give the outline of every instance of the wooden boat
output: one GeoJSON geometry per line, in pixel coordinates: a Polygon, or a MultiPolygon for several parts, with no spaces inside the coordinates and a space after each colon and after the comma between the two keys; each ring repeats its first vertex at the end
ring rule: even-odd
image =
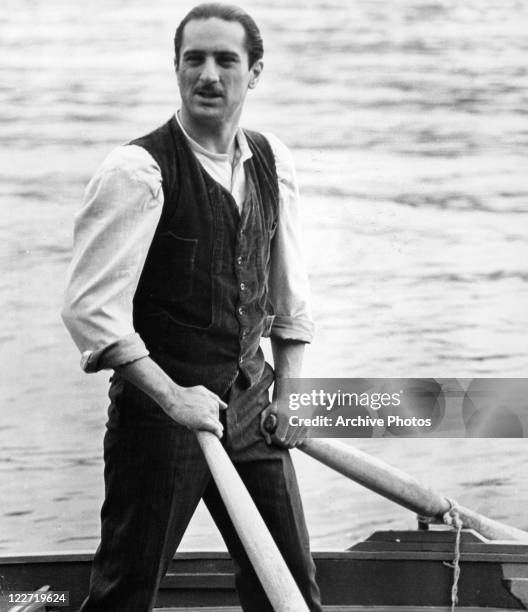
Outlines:
{"type": "MultiPolygon", "coordinates": [[[[345,475],[418,513],[420,527],[415,531],[381,531],[343,551],[320,552],[314,554],[325,610],[336,612],[441,612],[454,609],[467,612],[497,612],[528,610],[528,533],[489,519],[453,503],[402,472],[348,446],[317,440],[305,440],[302,450],[345,475]],[[430,529],[423,516],[453,524],[451,528],[430,529]]],[[[198,431],[198,438],[234,523],[265,589],[277,612],[305,612],[307,608],[253,504],[219,442],[212,434],[198,431]]],[[[177,553],[159,589],[156,610],[167,612],[233,612],[238,611],[232,562],[226,553],[177,553]]],[[[31,592],[45,585],[55,591],[69,592],[69,605],[48,609],[77,611],[88,589],[91,554],[60,553],[0,557],[0,596],[7,591],[31,592]]],[[[45,608],[37,606],[11,608],[9,603],[0,606],[0,612],[44,612],[45,608]]]]}
{"type": "MultiPolygon", "coordinates": [[[[450,609],[456,532],[443,530],[381,531],[343,551],[318,552],[314,554],[325,610],[359,612],[438,612],[450,609]]],[[[528,545],[511,542],[490,542],[471,531],[463,531],[460,546],[460,573],[457,610],[468,612],[486,612],[528,609],[528,545]]],[[[232,563],[226,552],[183,552],[176,555],[158,593],[157,610],[195,612],[238,611],[232,563]]],[[[48,584],[53,591],[69,591],[70,606],[55,609],[64,612],[77,610],[87,591],[92,555],[84,552],[20,556],[8,555],[0,557],[1,586],[3,591],[31,591],[48,584]]]]}

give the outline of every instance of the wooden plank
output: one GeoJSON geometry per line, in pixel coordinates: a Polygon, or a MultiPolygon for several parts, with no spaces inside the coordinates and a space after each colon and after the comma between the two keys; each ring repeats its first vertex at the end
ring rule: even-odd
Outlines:
{"type": "Polygon", "coordinates": [[[199,572],[180,572],[178,573],[170,572],[163,578],[162,583],[163,588],[182,589],[235,589],[235,584],[234,573],[220,572],[211,573],[199,572]]]}
{"type": "Polygon", "coordinates": [[[76,551],[61,552],[51,551],[43,553],[42,552],[34,553],[2,553],[0,556],[0,565],[9,564],[21,564],[25,565],[29,562],[34,563],[48,563],[53,564],[58,562],[63,563],[67,563],[71,562],[75,563],[84,561],[91,562],[95,553],[84,551],[76,551]]]}
{"type": "MultiPolygon", "coordinates": [[[[451,607],[431,607],[397,606],[323,606],[324,612],[450,612],[451,607]]],[[[242,612],[241,607],[200,607],[198,608],[155,608],[153,612],[242,612]]],[[[462,607],[456,606],[456,612],[512,612],[512,609],[481,607],[462,607]]]]}

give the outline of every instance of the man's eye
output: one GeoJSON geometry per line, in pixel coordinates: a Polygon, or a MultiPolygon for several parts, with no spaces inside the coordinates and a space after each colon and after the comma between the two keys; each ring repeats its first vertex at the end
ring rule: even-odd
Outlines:
{"type": "Polygon", "coordinates": [[[192,56],[187,56],[185,59],[186,63],[192,65],[196,65],[202,62],[202,57],[197,55],[190,55],[192,56]]]}
{"type": "Polygon", "coordinates": [[[218,60],[219,64],[223,66],[230,66],[236,63],[236,58],[230,57],[219,57],[218,60]]]}

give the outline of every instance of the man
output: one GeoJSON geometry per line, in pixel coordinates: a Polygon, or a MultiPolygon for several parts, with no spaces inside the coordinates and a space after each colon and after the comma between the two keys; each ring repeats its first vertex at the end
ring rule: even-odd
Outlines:
{"type": "Polygon", "coordinates": [[[235,532],[197,443],[194,430],[208,430],[219,436],[269,528],[311,610],[321,610],[298,487],[287,449],[300,442],[300,434],[268,399],[274,375],[259,346],[261,335],[271,335],[276,377],[299,376],[304,346],[312,337],[306,274],[301,264],[298,231],[298,197],[293,166],[287,149],[274,137],[241,130],[238,125],[247,91],[256,86],[262,71],[263,44],[256,24],[243,10],[226,5],[211,4],[195,7],[176,29],[175,66],[182,107],[163,127],[112,152],[87,187],[84,205],[76,219],[75,244],[63,317],[82,354],[85,371],[114,368],[105,443],[105,499],[101,513],[102,535],[93,566],[89,595],[82,607],[83,612],[142,612],[152,609],[159,584],[200,498],[204,498],[235,563],[237,588],[244,611],[272,610],[235,532]],[[278,429],[271,439],[260,426],[270,412],[277,413],[278,429]]]}

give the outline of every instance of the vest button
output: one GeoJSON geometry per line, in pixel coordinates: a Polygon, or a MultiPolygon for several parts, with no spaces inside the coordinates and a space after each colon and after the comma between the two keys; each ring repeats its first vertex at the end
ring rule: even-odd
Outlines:
{"type": "Polygon", "coordinates": [[[238,309],[238,313],[241,315],[244,315],[245,313],[245,309],[243,307],[239,307],[238,309]]]}
{"type": "Polygon", "coordinates": [[[245,359],[241,356],[239,359],[239,364],[242,364],[244,360],[245,359]]]}
{"type": "Polygon", "coordinates": [[[242,265],[243,261],[243,257],[242,256],[238,256],[236,260],[236,261],[238,265],[242,265]]]}
{"type": "Polygon", "coordinates": [[[241,291],[245,291],[247,287],[245,283],[243,282],[241,282],[239,286],[241,291]]]}

